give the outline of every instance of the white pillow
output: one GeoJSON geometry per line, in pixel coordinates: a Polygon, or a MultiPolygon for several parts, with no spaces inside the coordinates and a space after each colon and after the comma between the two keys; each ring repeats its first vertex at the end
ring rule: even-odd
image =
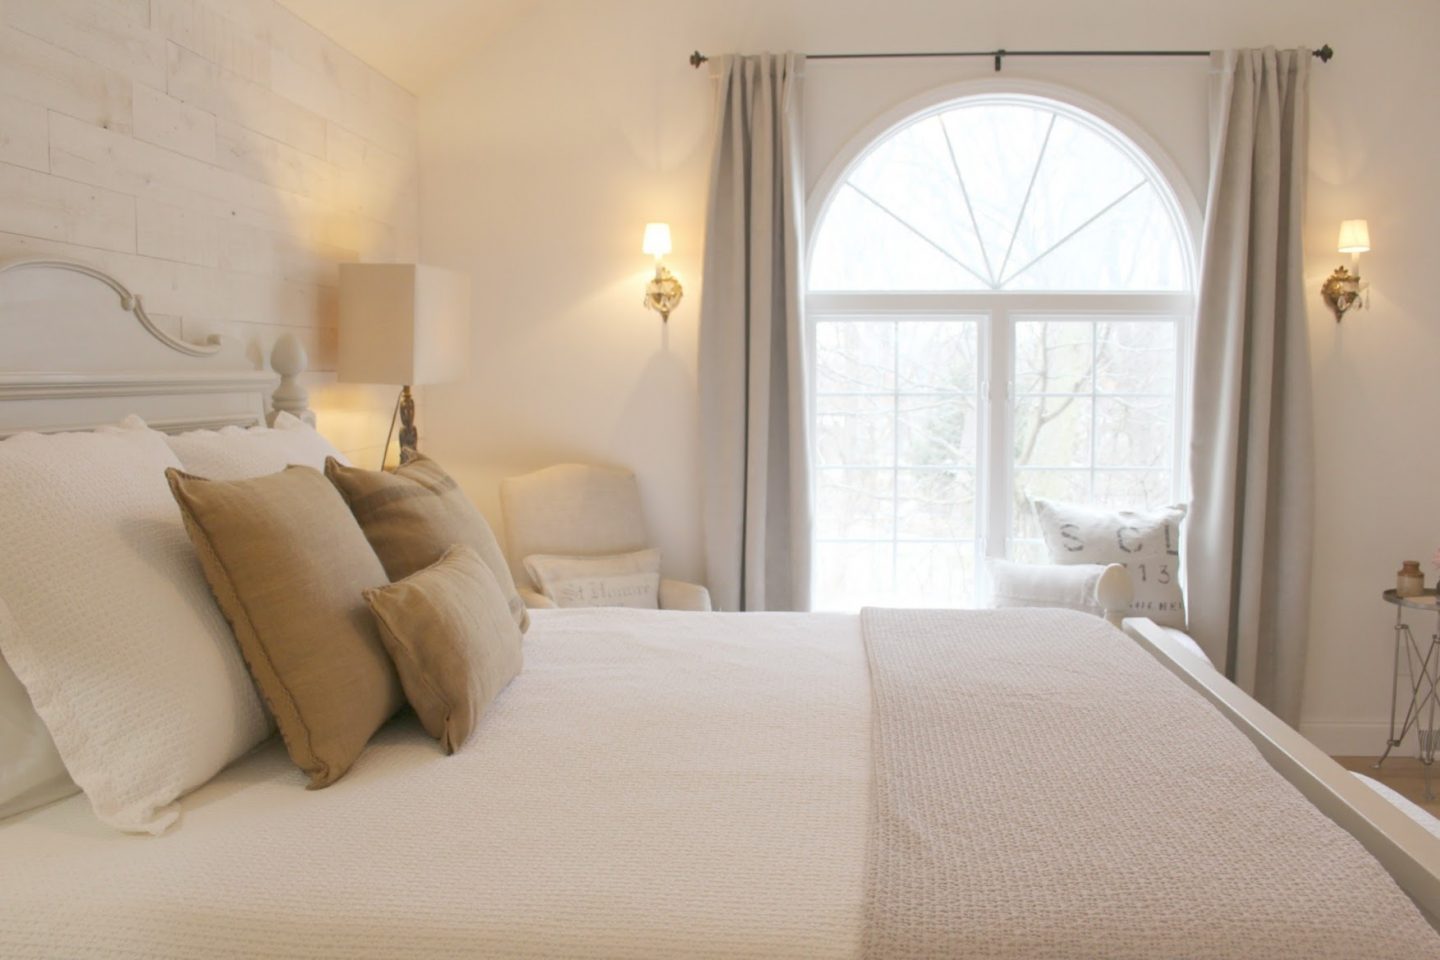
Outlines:
{"type": "Polygon", "coordinates": [[[561,608],[586,607],[623,607],[641,609],[658,609],[660,554],[658,550],[649,549],[626,554],[590,557],[547,555],[531,555],[524,559],[524,567],[541,592],[561,608]]]}
{"type": "Polygon", "coordinates": [[[1131,577],[1135,595],[1128,615],[1149,618],[1161,625],[1185,629],[1185,616],[1180,567],[1180,525],[1186,515],[1186,506],[1174,505],[1147,511],[1113,511],[1035,498],[1033,505],[1052,562],[1059,564],[1124,564],[1131,577]]]}
{"type": "MultiPolygon", "coordinates": [[[[1104,618],[1106,611],[1097,594],[1097,588],[1102,578],[1113,565],[1087,564],[1037,564],[1019,563],[1001,559],[990,559],[988,563],[992,606],[999,608],[1030,607],[1069,608],[1104,618]]],[[[1123,569],[1117,567],[1119,574],[1126,577],[1123,569]]]]}
{"type": "Polygon", "coordinates": [[[22,434],[0,443],[0,486],[7,500],[0,514],[0,596],[10,615],[0,618],[0,653],[25,687],[70,773],[102,820],[125,830],[159,833],[177,818],[176,798],[202,784],[269,735],[270,725],[229,628],[210,594],[163,473],[179,464],[163,437],[133,417],[120,428],[50,436],[22,434]]]}
{"type": "Polygon", "coordinates": [[[242,428],[233,426],[215,430],[194,431],[167,437],[167,442],[186,472],[207,479],[229,481],[249,479],[279,472],[291,464],[299,464],[323,471],[326,457],[334,457],[344,465],[350,462],[310,425],[286,412],[276,414],[273,428],[262,427],[242,428]]]}
{"type": "MultiPolygon", "coordinates": [[[[78,788],[68,775],[52,738],[33,706],[23,686],[5,661],[0,656],[0,820],[78,792],[78,788]]],[[[8,619],[8,612],[0,600],[0,620],[8,619]]]]}

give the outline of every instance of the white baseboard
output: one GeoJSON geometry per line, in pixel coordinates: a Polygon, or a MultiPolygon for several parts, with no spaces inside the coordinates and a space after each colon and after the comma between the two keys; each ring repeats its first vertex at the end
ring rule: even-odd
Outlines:
{"type": "MultiPolygon", "coordinates": [[[[1384,752],[1390,728],[1386,721],[1358,721],[1302,720],[1300,730],[1302,735],[1331,756],[1378,756],[1384,752]]],[[[1413,729],[1401,745],[1392,751],[1392,755],[1414,756],[1416,749],[1416,737],[1413,729]]]]}

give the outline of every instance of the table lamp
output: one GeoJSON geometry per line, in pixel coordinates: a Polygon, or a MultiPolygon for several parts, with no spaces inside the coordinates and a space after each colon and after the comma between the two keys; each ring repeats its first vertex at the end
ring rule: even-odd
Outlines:
{"type": "MultiPolygon", "coordinates": [[[[465,376],[469,351],[469,277],[440,268],[417,264],[370,264],[346,263],[340,265],[338,378],[341,382],[394,385],[401,388],[397,403],[401,463],[411,460],[419,448],[412,386],[454,381],[465,376]]],[[[388,433],[384,447],[388,450],[390,439],[388,433]]]]}

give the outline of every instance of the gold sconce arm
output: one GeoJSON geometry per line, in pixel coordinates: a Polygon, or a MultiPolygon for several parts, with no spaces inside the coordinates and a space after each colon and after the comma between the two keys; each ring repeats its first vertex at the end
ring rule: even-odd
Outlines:
{"type": "Polygon", "coordinates": [[[668,316],[681,302],[683,295],[683,288],[679,280],[675,278],[665,266],[657,263],[655,276],[647,285],[643,302],[644,306],[659,313],[663,322],[668,322],[668,316]]]}
{"type": "Polygon", "coordinates": [[[1362,298],[1364,286],[1358,273],[1352,273],[1343,265],[1338,267],[1323,284],[1321,290],[1322,298],[1335,314],[1338,323],[1351,308],[1363,305],[1362,298]]]}

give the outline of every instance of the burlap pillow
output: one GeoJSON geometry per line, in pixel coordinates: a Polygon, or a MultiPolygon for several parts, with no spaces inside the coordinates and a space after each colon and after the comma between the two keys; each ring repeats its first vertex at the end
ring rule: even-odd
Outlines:
{"type": "Polygon", "coordinates": [[[385,572],[340,496],[317,470],[293,465],[278,473],[236,482],[208,481],[171,468],[165,472],[211,589],[232,628],[254,680],[275,717],[292,760],[310,776],[310,788],[329,786],[349,769],[374,733],[404,702],[395,672],[361,594],[366,589],[387,583],[385,572]]]}
{"type": "Polygon", "coordinates": [[[447,753],[452,753],[469,739],[486,707],[520,671],[522,664],[522,635],[509,610],[508,603],[492,573],[473,549],[457,544],[431,566],[396,583],[366,590],[364,595],[380,629],[381,637],[397,668],[406,696],[427,731],[439,741],[447,753]]]}
{"type": "Polygon", "coordinates": [[[343,465],[332,458],[326,461],[326,475],[341,493],[392,581],[398,581],[435,563],[452,545],[463,544],[474,550],[489,568],[504,596],[513,618],[522,631],[528,628],[529,616],[495,536],[482,515],[455,482],[435,461],[420,455],[393,471],[372,471],[343,465]]]}

